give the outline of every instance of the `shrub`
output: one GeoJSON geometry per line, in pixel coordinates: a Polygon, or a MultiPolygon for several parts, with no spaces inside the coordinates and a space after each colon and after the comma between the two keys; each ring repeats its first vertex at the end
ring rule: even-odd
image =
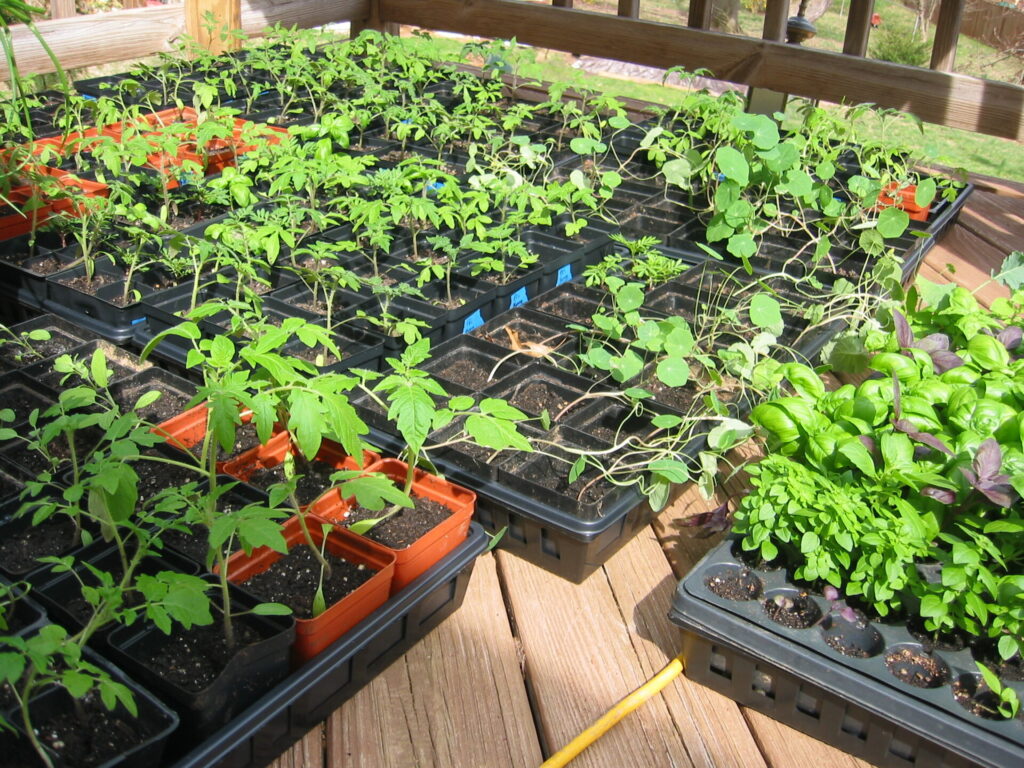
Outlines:
{"type": "Polygon", "coordinates": [[[915,66],[926,66],[930,60],[930,41],[916,42],[911,33],[894,29],[887,29],[879,33],[872,50],[874,58],[900,64],[915,66]]]}

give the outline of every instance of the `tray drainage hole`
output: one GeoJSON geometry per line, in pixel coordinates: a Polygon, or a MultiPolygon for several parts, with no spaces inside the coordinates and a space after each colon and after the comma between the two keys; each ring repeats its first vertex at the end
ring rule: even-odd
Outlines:
{"type": "Polygon", "coordinates": [[[775,696],[774,687],[774,680],[772,676],[755,668],[752,674],[751,685],[751,692],[765,697],[774,700],[775,696]]]}
{"type": "Polygon", "coordinates": [[[857,615],[852,621],[841,615],[831,614],[822,621],[822,636],[825,642],[836,651],[847,656],[859,658],[868,658],[880,654],[885,646],[882,636],[863,616],[857,615]]]}
{"type": "Polygon", "coordinates": [[[760,578],[749,569],[741,566],[730,564],[717,564],[707,569],[704,578],[704,583],[708,590],[720,597],[729,600],[740,601],[757,599],[761,596],[763,589],[763,584],[760,578]]]}
{"type": "Polygon", "coordinates": [[[999,697],[985,686],[980,675],[970,672],[959,675],[952,685],[953,698],[962,706],[974,715],[990,720],[1004,720],[1009,719],[999,712],[999,697]]]}
{"type": "Polygon", "coordinates": [[[794,589],[778,589],[768,592],[762,605],[765,612],[772,621],[792,629],[804,629],[812,626],[822,619],[821,609],[807,592],[794,589]]]}
{"type": "Polygon", "coordinates": [[[899,644],[890,648],[885,654],[885,664],[890,673],[902,682],[918,688],[938,688],[948,683],[950,679],[950,671],[948,665],[939,657],[929,653],[919,644],[899,644]]]}

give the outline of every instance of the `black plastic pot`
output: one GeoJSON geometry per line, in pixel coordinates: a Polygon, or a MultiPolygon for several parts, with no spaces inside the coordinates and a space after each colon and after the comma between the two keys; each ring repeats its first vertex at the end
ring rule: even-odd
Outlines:
{"type": "MultiPolygon", "coordinates": [[[[29,529],[33,529],[48,542],[54,545],[46,554],[54,556],[63,556],[79,548],[79,543],[69,541],[64,545],[57,545],[56,535],[60,531],[70,534],[73,529],[70,523],[59,522],[67,518],[58,515],[35,526],[32,523],[31,509],[28,514],[20,517],[6,516],[0,520],[0,540],[5,548],[29,529]]],[[[13,581],[27,580],[35,585],[43,583],[50,577],[50,566],[45,566],[35,561],[20,563],[5,559],[0,561],[0,574],[13,581]]]]}
{"type": "Polygon", "coordinates": [[[44,314],[12,326],[8,329],[16,338],[36,330],[45,330],[51,335],[49,340],[29,342],[38,355],[31,358],[22,355],[22,351],[15,344],[6,344],[0,348],[0,371],[23,367],[45,359],[50,359],[88,341],[95,340],[97,336],[84,328],[51,314],[44,314]]]}
{"type": "Polygon", "coordinates": [[[11,409],[14,413],[13,419],[5,425],[16,429],[27,422],[32,411],[37,410],[41,413],[57,401],[57,392],[48,387],[42,386],[34,379],[18,371],[14,371],[0,376],[0,400],[6,409],[11,409]]]}
{"type": "Polygon", "coordinates": [[[19,256],[17,261],[7,260],[27,251],[29,235],[23,235],[0,243],[0,296],[17,302],[30,309],[40,310],[48,297],[47,277],[68,268],[75,259],[60,249],[62,245],[54,235],[40,234],[37,244],[36,256],[22,260],[19,256]]]}
{"type": "MultiPolygon", "coordinates": [[[[25,595],[21,589],[12,588],[13,605],[9,607],[5,606],[4,611],[6,626],[2,633],[6,635],[25,636],[33,634],[42,626],[47,623],[45,610],[39,603],[25,595]]],[[[5,579],[0,578],[0,582],[6,587],[11,588],[11,584],[5,579]]]]}
{"type": "MultiPolygon", "coordinates": [[[[784,570],[764,571],[741,564],[731,553],[732,541],[728,540],[711,551],[678,586],[669,617],[682,628],[687,676],[732,698],[875,765],[904,768],[909,765],[948,766],[984,765],[992,767],[1024,764],[1024,732],[1019,721],[985,719],[971,714],[953,699],[951,682],[977,670],[968,651],[934,653],[952,672],[947,682],[927,689],[908,684],[885,664],[890,651],[922,647],[903,627],[892,624],[873,625],[882,638],[881,645],[867,648],[868,658],[843,654],[828,641],[829,621],[803,629],[791,629],[768,618],[762,604],[800,591],[785,580],[784,570]],[[759,594],[732,600],[709,588],[710,581],[743,571],[760,582],[759,594]]],[[[809,596],[828,619],[829,605],[822,597],[809,596]]],[[[1022,696],[1024,683],[1007,683],[1022,696]]]]}
{"type": "MultiPolygon", "coordinates": [[[[181,719],[183,729],[190,734],[190,740],[174,745],[173,752],[180,754],[198,739],[204,739],[230,722],[235,716],[285,678],[288,674],[290,646],[294,635],[294,620],[290,617],[267,617],[248,614],[234,618],[236,623],[252,628],[262,639],[250,645],[241,647],[213,682],[200,691],[188,690],[163,679],[143,661],[146,653],[155,653],[166,644],[166,636],[149,622],[138,622],[134,625],[115,629],[108,636],[110,658],[162,698],[171,703],[181,719]]],[[[258,601],[231,585],[232,599],[237,611],[250,610],[258,601]]]]}
{"type": "Polygon", "coordinates": [[[462,335],[434,348],[430,359],[420,367],[444,384],[457,384],[478,392],[507,376],[516,372],[522,367],[522,362],[515,359],[505,349],[472,336],[462,335]]]}
{"type": "MultiPolygon", "coordinates": [[[[129,689],[137,711],[137,715],[130,714],[123,704],[118,703],[112,711],[113,716],[142,730],[139,742],[123,753],[102,763],[103,768],[130,768],[141,765],[159,765],[162,761],[168,740],[179,724],[178,716],[151,693],[101,657],[86,650],[86,661],[102,668],[111,678],[129,689]]],[[[55,686],[46,689],[31,699],[29,703],[33,727],[39,732],[47,730],[47,722],[59,718],[65,721],[72,718],[82,717],[82,706],[76,703],[64,688],[55,686]]],[[[68,762],[48,750],[56,766],[67,766],[68,762]]],[[[23,735],[21,718],[13,715],[8,718],[23,735]]],[[[98,706],[109,713],[106,706],[99,701],[98,694],[94,694],[93,706],[98,706]]],[[[72,760],[83,758],[85,755],[70,755],[72,760]]]]}
{"type": "Polygon", "coordinates": [[[546,348],[551,349],[553,355],[573,354],[578,351],[576,342],[577,334],[566,328],[565,321],[549,314],[532,309],[532,305],[517,307],[499,315],[473,331],[472,335],[511,351],[518,349],[538,355],[546,348]]]}
{"type": "Polygon", "coordinates": [[[173,768],[259,768],[269,763],[323,720],[455,611],[462,604],[476,558],[486,550],[489,538],[475,523],[465,542],[334,644],[242,711],[226,726],[198,745],[192,739],[181,746],[192,749],[173,764],[173,768]]]}
{"type": "Polygon", "coordinates": [[[124,379],[110,387],[111,395],[117,399],[122,399],[121,408],[126,411],[132,408],[140,395],[151,390],[159,391],[162,395],[157,401],[136,411],[140,417],[155,424],[165,420],[159,416],[165,411],[172,410],[174,415],[183,411],[196,392],[196,386],[187,380],[168,371],[155,367],[151,367],[124,379]]]}
{"type": "Polygon", "coordinates": [[[538,361],[525,363],[515,374],[485,388],[482,392],[482,396],[502,399],[531,416],[540,416],[542,411],[547,411],[552,422],[559,423],[588,404],[585,396],[593,387],[594,382],[538,361]]]}
{"type": "MultiPolygon", "coordinates": [[[[108,383],[115,383],[120,380],[131,376],[149,367],[149,363],[141,361],[137,355],[108,342],[100,340],[87,342],[68,351],[69,355],[74,359],[89,361],[97,350],[102,350],[108,366],[113,372],[108,383]]],[[[64,387],[73,386],[77,377],[73,376],[66,382],[61,383],[67,375],[54,370],[52,361],[45,360],[22,369],[25,375],[34,379],[52,390],[57,391],[64,387]]]]}

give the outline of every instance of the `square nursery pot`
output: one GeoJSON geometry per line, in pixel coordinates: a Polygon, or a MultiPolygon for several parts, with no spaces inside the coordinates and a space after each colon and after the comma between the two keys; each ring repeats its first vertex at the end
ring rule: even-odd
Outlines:
{"type": "MultiPolygon", "coordinates": [[[[164,437],[168,445],[179,450],[191,453],[198,458],[202,442],[206,435],[208,416],[207,403],[201,403],[164,421],[154,427],[152,432],[164,437]]],[[[236,426],[236,449],[239,453],[232,455],[223,455],[223,450],[219,444],[215,446],[218,453],[216,469],[220,473],[228,461],[256,447],[259,443],[253,428],[251,434],[238,434],[252,419],[252,411],[242,411],[239,417],[239,422],[236,426]]]]}
{"type": "Polygon", "coordinates": [[[0,520],[0,574],[12,581],[26,580],[35,585],[45,582],[50,576],[50,566],[41,564],[37,558],[48,556],[63,556],[80,548],[82,544],[71,519],[62,515],[56,515],[33,525],[32,514],[33,510],[29,509],[24,516],[5,515],[0,520]]]}
{"type": "MultiPolygon", "coordinates": [[[[289,432],[282,431],[272,437],[267,443],[258,446],[223,464],[222,472],[264,490],[272,484],[286,481],[282,465],[287,454],[297,455],[297,449],[289,432]],[[282,471],[275,471],[280,466],[282,471]]],[[[304,508],[334,489],[328,477],[338,470],[358,470],[366,468],[378,461],[380,457],[371,451],[364,451],[360,462],[348,455],[339,444],[329,440],[324,440],[314,462],[318,467],[303,468],[297,457],[295,465],[296,474],[305,474],[297,489],[298,501],[304,508]]]]}
{"type": "Polygon", "coordinates": [[[538,417],[545,411],[553,424],[561,423],[571,414],[588,405],[587,393],[594,388],[594,382],[562,370],[542,361],[535,361],[527,364],[514,375],[483,389],[482,396],[501,399],[530,416],[538,417]]]}
{"type": "Polygon", "coordinates": [[[431,358],[420,367],[444,385],[456,384],[478,392],[507,376],[515,374],[528,360],[503,348],[472,336],[461,335],[434,348],[431,358]]]}
{"type": "MultiPolygon", "coordinates": [[[[45,688],[30,700],[29,707],[33,726],[52,762],[58,766],[89,764],[113,768],[161,764],[168,740],[179,724],[178,716],[154,695],[101,657],[86,650],[85,660],[103,669],[111,678],[129,689],[138,712],[134,716],[120,703],[111,711],[94,691],[75,701],[64,688],[55,686],[45,688]],[[94,734],[108,730],[113,739],[96,738],[94,734]],[[104,749],[96,750],[96,744],[102,744],[104,749]]],[[[24,748],[29,764],[36,764],[38,759],[28,742],[20,716],[9,717],[20,737],[16,749],[24,748]]]]}
{"type": "Polygon", "coordinates": [[[518,351],[524,352],[524,358],[542,359],[547,351],[556,356],[579,352],[579,334],[567,328],[564,320],[543,312],[538,312],[530,306],[517,307],[499,315],[473,331],[472,335],[491,343],[506,348],[509,352],[518,351]]]}
{"type": "Polygon", "coordinates": [[[918,205],[916,201],[917,186],[912,184],[902,185],[897,182],[890,182],[884,186],[878,197],[878,208],[895,207],[906,212],[912,221],[926,222],[929,218],[930,204],[923,206],[918,205]]]}
{"type": "Polygon", "coordinates": [[[123,412],[134,411],[143,419],[154,424],[159,424],[182,412],[196,394],[196,386],[187,380],[163,369],[154,366],[123,379],[110,387],[110,393],[123,412]],[[140,397],[151,391],[160,392],[160,397],[152,403],[140,409],[134,408],[140,397]]]}
{"type": "Polygon", "coordinates": [[[58,400],[58,394],[56,390],[41,385],[34,379],[25,375],[20,371],[13,371],[0,376],[0,401],[5,409],[13,410],[13,418],[4,425],[16,429],[25,425],[33,411],[38,410],[40,415],[58,400]]]}
{"type": "MultiPolygon", "coordinates": [[[[152,367],[151,363],[142,361],[138,356],[107,341],[100,340],[87,342],[66,352],[74,359],[89,362],[97,351],[101,351],[106,360],[107,367],[113,372],[108,381],[112,384],[152,367]]],[[[53,370],[53,360],[45,360],[23,368],[23,374],[37,380],[44,386],[56,391],[75,386],[82,383],[77,375],[61,373],[53,370]]]]}
{"type": "MultiPolygon", "coordinates": [[[[108,637],[110,660],[171,705],[181,719],[183,731],[190,737],[173,746],[172,752],[180,753],[229,723],[233,717],[284,679],[288,675],[290,650],[295,634],[294,620],[290,617],[262,616],[247,613],[259,602],[239,588],[229,585],[234,614],[245,613],[234,619],[236,632],[246,632],[252,641],[237,645],[223,665],[211,670],[208,681],[198,684],[167,677],[172,674],[164,661],[183,638],[214,637],[223,645],[219,615],[215,612],[215,623],[207,628],[197,626],[187,631],[176,625],[169,636],[147,620],[113,630],[108,637]]],[[[215,601],[218,580],[210,578],[215,601]]]]}
{"type": "MultiPolygon", "coordinates": [[[[381,545],[352,533],[346,529],[337,527],[329,530],[326,541],[326,552],[357,566],[360,570],[367,569],[374,572],[371,577],[336,602],[330,605],[318,616],[310,618],[296,617],[295,640],[292,646],[292,666],[298,667],[316,656],[379,608],[388,599],[395,570],[395,554],[381,545]]],[[[248,581],[272,568],[284,555],[267,547],[259,547],[250,554],[240,551],[233,554],[227,561],[228,572],[233,583],[245,588],[248,581]]],[[[306,544],[298,517],[292,517],[284,524],[283,532],[289,552],[306,544]]],[[[310,534],[318,548],[324,546],[324,533],[317,515],[318,505],[314,505],[314,513],[306,517],[310,534]]]]}
{"type": "Polygon", "coordinates": [[[0,206],[0,240],[6,240],[29,233],[55,215],[62,213],[73,216],[81,213],[70,196],[61,196],[73,194],[89,197],[105,197],[110,190],[106,185],[78,177],[64,170],[35,166],[31,170],[54,180],[54,190],[46,192],[52,196],[36,200],[40,204],[32,212],[23,210],[39,193],[39,189],[30,183],[15,185],[5,196],[7,203],[0,206]]]}
{"type": "MultiPolygon", "coordinates": [[[[392,595],[403,589],[465,541],[476,504],[476,493],[452,483],[440,477],[416,470],[411,492],[412,498],[432,501],[444,507],[449,513],[444,519],[409,545],[402,548],[394,548],[387,543],[388,535],[383,529],[375,533],[373,528],[363,536],[378,542],[396,556],[395,572],[391,588],[392,595]]],[[[345,524],[353,499],[343,500],[335,495],[324,498],[315,508],[316,514],[341,526],[345,524]]],[[[395,484],[405,486],[408,464],[396,459],[384,459],[367,467],[365,472],[379,472],[388,476],[395,484]]],[[[415,512],[405,513],[415,517],[415,512]]]]}
{"type": "MultiPolygon", "coordinates": [[[[764,570],[735,556],[733,540],[727,540],[707,554],[678,586],[669,616],[682,629],[687,677],[874,765],[901,768],[912,765],[945,768],[980,765],[992,768],[1024,764],[1024,728],[1020,720],[987,719],[967,710],[986,694],[978,692],[980,678],[970,651],[929,650],[901,624],[871,622],[860,614],[854,622],[842,616],[822,596],[787,581],[785,569],[764,570]]],[[[1007,682],[1021,697],[1024,683],[1007,682]]]]}
{"type": "Polygon", "coordinates": [[[388,600],[383,606],[316,657],[305,664],[204,742],[188,741],[189,752],[180,760],[179,766],[231,766],[235,768],[259,768],[267,765],[330,715],[455,611],[463,601],[477,556],[485,551],[488,539],[479,526],[473,525],[466,541],[408,588],[388,600]]]}
{"type": "Polygon", "coordinates": [[[89,331],[52,314],[44,314],[9,327],[7,333],[16,338],[24,338],[29,334],[36,331],[46,331],[49,335],[49,339],[37,340],[24,339],[31,348],[31,352],[12,342],[5,343],[0,348],[0,370],[9,370],[24,367],[43,360],[50,359],[86,342],[96,339],[96,335],[89,331]]]}
{"type": "Polygon", "coordinates": [[[47,277],[74,266],[75,257],[63,246],[58,236],[44,232],[38,234],[34,247],[30,245],[30,235],[24,235],[0,242],[0,295],[33,310],[45,311],[44,305],[48,297],[47,277]]]}

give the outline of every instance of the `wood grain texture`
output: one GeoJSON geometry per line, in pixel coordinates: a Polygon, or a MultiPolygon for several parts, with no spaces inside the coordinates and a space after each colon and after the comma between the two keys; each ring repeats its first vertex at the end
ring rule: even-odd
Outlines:
{"type": "Polygon", "coordinates": [[[221,31],[241,29],[241,0],[185,0],[184,9],[186,33],[205,49],[215,54],[220,54],[230,50],[237,50],[240,46],[240,40],[232,36],[225,39],[221,38],[221,31]]]}
{"type": "Polygon", "coordinates": [[[519,653],[504,606],[492,554],[478,560],[462,607],[331,716],[327,724],[327,765],[351,768],[405,768],[409,766],[447,768],[481,766],[533,768],[541,762],[540,748],[519,663],[519,653]]]}
{"type": "Polygon", "coordinates": [[[865,59],[782,44],[597,13],[505,0],[381,0],[381,12],[388,21],[481,36],[515,37],[522,43],[666,68],[680,64],[690,69],[705,67],[721,79],[829,101],[852,103],[868,102],[913,112],[923,120],[980,132],[1024,140],[1024,87],[865,59]]]}
{"type": "Polygon", "coordinates": [[[325,737],[324,728],[320,725],[310,731],[288,751],[277,758],[268,768],[325,768],[324,757],[324,741],[325,737]]]}
{"type": "MultiPolygon", "coordinates": [[[[65,69],[70,69],[140,58],[172,49],[173,45],[186,31],[185,7],[180,4],[123,10],[39,22],[37,26],[65,69]]],[[[308,27],[355,18],[366,18],[369,0],[244,0],[241,9],[241,29],[248,34],[257,34],[272,23],[308,27]]],[[[24,74],[41,74],[53,71],[53,65],[46,53],[28,29],[19,25],[13,29],[13,38],[18,65],[24,74]]],[[[0,57],[0,80],[9,76],[5,62],[0,57]]]]}
{"type": "Polygon", "coordinates": [[[843,48],[844,54],[862,57],[866,55],[871,27],[871,19],[874,9],[874,0],[861,0],[861,2],[851,2],[849,10],[843,48]]]}
{"type": "Polygon", "coordinates": [[[966,0],[942,0],[935,28],[933,47],[930,62],[931,69],[947,72],[953,71],[955,60],[957,44],[965,8],[966,0]]]}
{"type": "Polygon", "coordinates": [[[743,708],[743,713],[751,727],[768,764],[772,768],[871,768],[871,764],[847,754],[791,728],[755,710],[743,708]]]}
{"type": "Polygon", "coordinates": [[[961,212],[958,224],[982,240],[994,246],[1005,257],[1010,251],[1024,249],[1024,205],[1020,199],[982,190],[975,190],[961,212]]]}

